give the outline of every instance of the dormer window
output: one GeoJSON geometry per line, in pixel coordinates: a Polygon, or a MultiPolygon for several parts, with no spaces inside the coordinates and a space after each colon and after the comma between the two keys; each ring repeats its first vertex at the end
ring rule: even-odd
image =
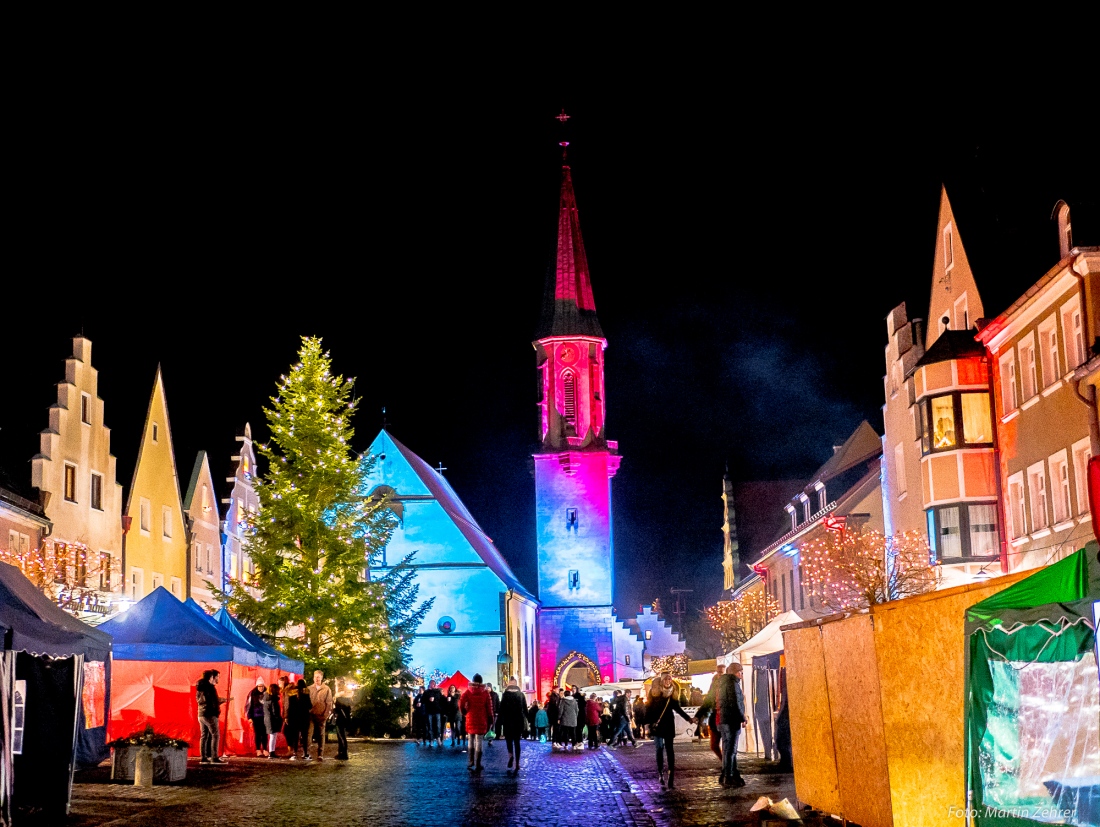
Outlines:
{"type": "Polygon", "coordinates": [[[826,507],[827,501],[825,484],[819,481],[814,484],[815,491],[817,499],[817,511],[821,511],[826,507]]]}
{"type": "Polygon", "coordinates": [[[791,529],[792,531],[796,529],[798,525],[798,516],[796,511],[793,505],[789,504],[785,506],[785,510],[787,511],[791,518],[791,529]]]}
{"type": "Polygon", "coordinates": [[[809,522],[811,515],[811,507],[809,498],[805,493],[798,496],[801,503],[802,513],[802,522],[809,522]]]}

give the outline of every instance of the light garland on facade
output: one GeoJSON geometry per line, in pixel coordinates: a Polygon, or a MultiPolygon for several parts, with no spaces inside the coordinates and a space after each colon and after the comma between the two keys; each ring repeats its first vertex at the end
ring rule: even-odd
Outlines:
{"type": "Polygon", "coordinates": [[[725,645],[734,648],[744,643],[764,628],[770,619],[780,614],[780,606],[776,599],[761,587],[739,595],[732,601],[721,601],[715,605],[704,609],[704,614],[710,626],[720,634],[725,645]]]}

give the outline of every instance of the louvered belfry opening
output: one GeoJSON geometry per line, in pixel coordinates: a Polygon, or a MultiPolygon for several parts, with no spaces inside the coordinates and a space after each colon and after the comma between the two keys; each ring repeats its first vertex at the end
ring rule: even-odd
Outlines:
{"type": "Polygon", "coordinates": [[[562,415],[567,422],[572,425],[576,425],[576,407],[575,376],[572,371],[566,371],[563,375],[563,406],[562,415]]]}

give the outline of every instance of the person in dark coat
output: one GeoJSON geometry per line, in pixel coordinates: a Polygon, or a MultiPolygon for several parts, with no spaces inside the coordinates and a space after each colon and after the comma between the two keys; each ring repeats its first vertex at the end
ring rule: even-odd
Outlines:
{"type": "Polygon", "coordinates": [[[351,698],[345,694],[335,696],[334,702],[334,711],[338,746],[336,760],[344,761],[349,760],[348,749],[347,731],[350,725],[352,708],[351,703],[351,698]]]}
{"type": "Polygon", "coordinates": [[[573,751],[574,733],[578,726],[580,712],[575,697],[571,694],[563,694],[558,706],[558,722],[561,733],[560,738],[564,745],[562,749],[573,751]]]}
{"type": "Polygon", "coordinates": [[[713,709],[715,727],[721,736],[722,768],[718,783],[735,787],[744,787],[745,783],[736,766],[736,752],[738,739],[746,721],[743,692],[740,681],[742,673],[741,663],[733,663],[727,669],[725,674],[714,677],[709,691],[697,713],[697,720],[705,719],[713,709]]]}
{"type": "Polygon", "coordinates": [[[514,761],[515,771],[518,775],[520,767],[520,744],[527,722],[528,711],[526,697],[519,687],[517,679],[513,676],[509,679],[500,702],[497,719],[509,753],[508,768],[510,772],[514,761]]]}
{"type": "Polygon", "coordinates": [[[585,721],[586,697],[579,687],[573,686],[573,696],[577,704],[578,710],[578,721],[574,731],[573,748],[575,750],[579,748],[583,740],[586,723],[585,721]]]}
{"type": "Polygon", "coordinates": [[[283,727],[283,719],[281,693],[278,683],[272,683],[263,697],[263,704],[264,724],[268,734],[268,758],[276,758],[277,738],[283,727]]]}
{"type": "Polygon", "coordinates": [[[217,685],[220,674],[218,670],[205,670],[202,678],[196,683],[196,696],[201,734],[200,744],[201,752],[200,763],[226,763],[219,756],[219,721],[221,704],[228,700],[217,695],[217,685]]]}
{"type": "Polygon", "coordinates": [[[423,688],[417,688],[413,698],[412,729],[413,739],[420,745],[426,745],[426,722],[425,713],[422,702],[423,688]]]}
{"type": "MultiPolygon", "coordinates": [[[[489,729],[495,733],[495,737],[501,737],[497,725],[497,717],[499,712],[500,696],[493,688],[493,684],[486,684],[490,696],[492,705],[492,718],[489,729]]],[[[491,745],[493,740],[486,739],[485,743],[491,745]]]]}
{"type": "Polygon", "coordinates": [[[560,730],[558,724],[559,709],[560,697],[556,689],[552,689],[548,696],[545,708],[549,723],[549,739],[554,746],[558,745],[560,738],[560,730]]]}
{"type": "Polygon", "coordinates": [[[451,731],[451,741],[450,745],[453,749],[459,741],[459,716],[458,703],[460,696],[456,686],[452,683],[445,698],[444,708],[447,721],[450,725],[451,731]]]}
{"type": "Polygon", "coordinates": [[[287,698],[286,736],[291,753],[290,760],[297,760],[299,744],[303,750],[303,758],[308,757],[308,744],[307,739],[310,720],[310,712],[312,705],[305,679],[299,679],[296,686],[292,689],[287,698]]]}
{"type": "Polygon", "coordinates": [[[536,723],[536,719],[539,709],[539,705],[537,701],[533,701],[528,710],[528,738],[531,740],[538,740],[538,736],[536,723]]]}
{"type": "Polygon", "coordinates": [[[255,686],[246,697],[244,706],[245,716],[249,721],[253,729],[255,752],[256,757],[269,757],[267,739],[268,731],[265,724],[264,705],[264,700],[268,693],[266,683],[262,677],[257,677],[255,686]]]}
{"type": "Polygon", "coordinates": [[[468,769],[473,772],[482,772],[482,748],[485,733],[489,730],[493,717],[493,710],[491,697],[483,682],[480,674],[475,674],[469,687],[460,699],[459,706],[465,717],[465,723],[470,742],[468,757],[468,769]]]}
{"type": "Polygon", "coordinates": [[[428,689],[421,696],[421,703],[424,715],[427,739],[427,744],[442,747],[442,722],[445,705],[445,699],[443,693],[438,689],[436,680],[430,680],[428,689]]]}
{"type": "Polygon", "coordinates": [[[655,741],[658,772],[662,789],[666,786],[666,780],[664,768],[664,756],[667,751],[668,767],[667,785],[669,789],[674,789],[675,756],[673,745],[675,734],[675,723],[672,716],[676,713],[691,724],[692,720],[682,708],[678,699],[678,687],[674,681],[671,672],[666,671],[652,683],[649,693],[648,714],[648,723],[651,735],[655,741]]]}

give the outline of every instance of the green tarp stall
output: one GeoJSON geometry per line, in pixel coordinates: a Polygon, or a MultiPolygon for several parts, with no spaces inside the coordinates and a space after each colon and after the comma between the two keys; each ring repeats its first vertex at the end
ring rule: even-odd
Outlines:
{"type": "Polygon", "coordinates": [[[966,763],[968,810],[974,827],[1031,827],[1054,824],[1100,827],[1100,686],[1096,634],[1097,603],[1100,599],[1100,560],[1096,542],[966,610],[967,682],[966,693],[966,763]]]}

